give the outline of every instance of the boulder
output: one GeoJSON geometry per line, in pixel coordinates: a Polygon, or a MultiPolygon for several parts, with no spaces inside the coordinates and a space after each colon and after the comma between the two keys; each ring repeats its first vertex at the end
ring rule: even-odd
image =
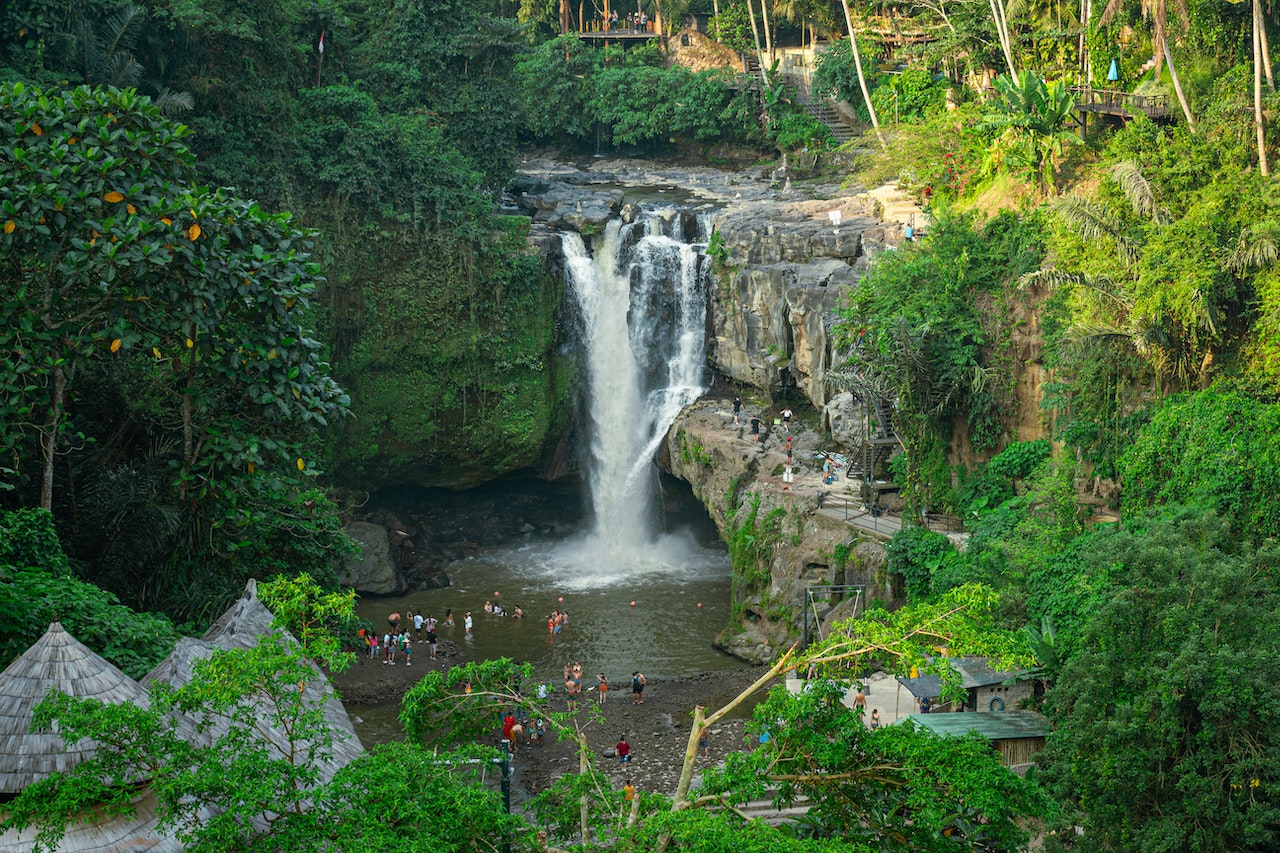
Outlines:
{"type": "Polygon", "coordinates": [[[828,429],[834,441],[845,447],[852,447],[864,438],[865,418],[864,406],[849,392],[842,392],[829,399],[824,408],[822,418],[823,427],[828,429]]]}
{"type": "Polygon", "coordinates": [[[360,555],[348,557],[339,579],[340,583],[362,593],[381,595],[391,595],[403,593],[408,589],[408,584],[397,567],[392,557],[391,537],[385,527],[368,522],[356,521],[346,525],[346,533],[360,548],[360,555]]]}

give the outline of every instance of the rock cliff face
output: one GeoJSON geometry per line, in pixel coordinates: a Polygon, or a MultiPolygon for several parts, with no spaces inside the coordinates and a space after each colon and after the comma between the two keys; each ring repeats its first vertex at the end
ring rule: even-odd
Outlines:
{"type": "Polygon", "coordinates": [[[723,633],[718,643],[727,652],[750,661],[765,662],[801,636],[807,610],[811,638],[836,620],[846,618],[872,598],[895,603],[894,591],[884,572],[884,542],[845,523],[841,514],[819,508],[829,488],[823,486],[813,451],[826,444],[823,434],[798,427],[791,447],[796,470],[793,483],[784,483],[782,473],[786,458],[786,438],[775,433],[758,443],[739,426],[732,424],[732,413],[723,401],[703,400],[685,409],[670,429],[661,465],[675,476],[687,481],[708,510],[728,545],[733,563],[735,606],[739,621],[723,633]]]}
{"type": "Polygon", "coordinates": [[[851,192],[821,200],[777,198],[768,203],[736,201],[712,217],[723,247],[716,250],[719,285],[713,297],[714,365],[726,375],[770,394],[792,383],[820,410],[833,394],[825,373],[838,359],[831,333],[842,301],[865,271],[869,260],[886,246],[886,227],[874,218],[870,199],[851,192]]]}

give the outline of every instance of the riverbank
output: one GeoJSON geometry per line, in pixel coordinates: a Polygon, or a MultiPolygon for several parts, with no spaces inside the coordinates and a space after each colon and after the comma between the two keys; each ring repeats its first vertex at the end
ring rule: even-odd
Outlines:
{"type": "MultiPolygon", "coordinates": [[[[601,769],[620,787],[631,778],[640,790],[672,794],[679,780],[694,707],[701,705],[712,711],[728,703],[765,672],[761,667],[666,679],[651,679],[645,690],[643,704],[632,704],[629,684],[617,683],[602,706],[595,692],[588,693],[577,718],[601,769]],[[603,756],[625,735],[632,747],[632,761],[626,764],[603,756]],[[586,709],[591,704],[598,714],[586,709]]],[[[429,671],[451,667],[465,661],[454,643],[444,643],[437,661],[427,660],[425,653],[410,666],[388,666],[365,658],[331,679],[346,705],[399,705],[405,693],[429,671]]],[[[576,747],[571,741],[557,742],[550,734],[542,745],[518,744],[513,763],[515,786],[529,796],[545,789],[564,773],[578,771],[576,747]]],[[[762,691],[710,730],[708,740],[710,758],[699,758],[699,767],[719,764],[728,752],[744,747],[744,724],[757,700],[765,695],[762,691]]],[[[555,693],[550,700],[551,710],[564,711],[563,693],[555,693]]],[[[499,743],[500,733],[495,725],[493,744],[499,743]]]]}

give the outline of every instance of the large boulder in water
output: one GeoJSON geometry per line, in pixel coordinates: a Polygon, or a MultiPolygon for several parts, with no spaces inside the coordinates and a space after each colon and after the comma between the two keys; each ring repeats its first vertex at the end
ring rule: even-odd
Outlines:
{"type": "Polygon", "coordinates": [[[346,533],[360,548],[360,555],[348,557],[339,581],[344,585],[353,587],[357,592],[381,595],[403,594],[408,588],[408,584],[392,558],[390,537],[387,529],[381,525],[360,521],[347,524],[346,533]]]}

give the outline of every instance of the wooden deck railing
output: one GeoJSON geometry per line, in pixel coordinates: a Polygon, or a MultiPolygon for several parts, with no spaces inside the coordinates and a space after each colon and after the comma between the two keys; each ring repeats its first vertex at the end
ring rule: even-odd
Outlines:
{"type": "Polygon", "coordinates": [[[1075,86],[1072,90],[1077,100],[1077,110],[1121,116],[1131,116],[1137,113],[1143,113],[1152,118],[1165,118],[1171,115],[1168,95],[1146,95],[1110,90],[1105,90],[1075,86]]]}

